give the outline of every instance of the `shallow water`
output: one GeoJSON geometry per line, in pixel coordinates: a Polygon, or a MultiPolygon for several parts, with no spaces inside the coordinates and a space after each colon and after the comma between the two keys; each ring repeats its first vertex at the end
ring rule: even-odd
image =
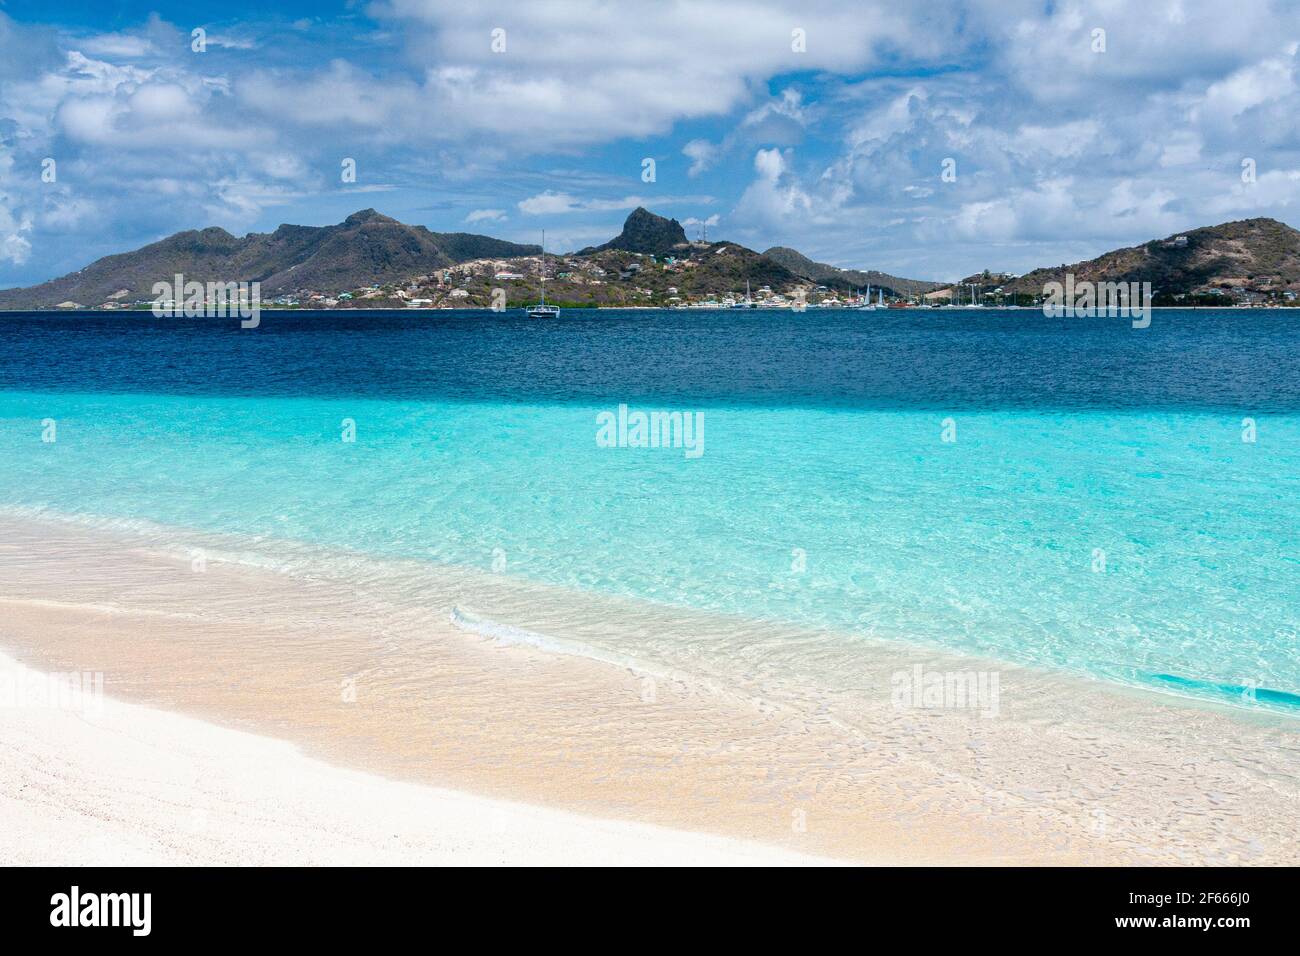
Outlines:
{"type": "MultiPolygon", "coordinates": [[[[1300,682],[1300,321],[1291,312],[1156,312],[1150,330],[1132,330],[1124,320],[1052,320],[1027,310],[984,314],[596,312],[541,326],[490,314],[265,316],[255,332],[218,320],[173,321],[122,315],[0,316],[0,508],[245,535],[247,557],[299,541],[320,560],[347,562],[341,551],[494,571],[504,579],[638,601],[620,606],[646,618],[583,639],[612,643],[603,651],[721,674],[739,666],[777,686],[854,666],[856,640],[884,639],[1219,700],[1240,707],[1293,710],[1300,682]],[[600,447],[597,417],[622,405],[703,415],[702,455],[675,448],[600,447]],[[669,648],[655,621],[654,604],[763,619],[770,630],[704,629],[669,648]]],[[[527,627],[525,605],[501,601],[498,625],[527,627]]],[[[546,626],[563,641],[566,622],[553,614],[546,626]]]]}

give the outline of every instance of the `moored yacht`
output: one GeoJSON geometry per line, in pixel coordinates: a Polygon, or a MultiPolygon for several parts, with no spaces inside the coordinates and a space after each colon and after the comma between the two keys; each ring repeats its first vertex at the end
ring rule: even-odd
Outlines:
{"type": "Polygon", "coordinates": [[[541,275],[540,282],[541,287],[540,302],[536,304],[526,307],[527,317],[540,319],[549,318],[558,318],[561,309],[545,302],[545,283],[546,279],[545,272],[546,267],[545,246],[545,233],[543,229],[542,236],[541,275]]]}

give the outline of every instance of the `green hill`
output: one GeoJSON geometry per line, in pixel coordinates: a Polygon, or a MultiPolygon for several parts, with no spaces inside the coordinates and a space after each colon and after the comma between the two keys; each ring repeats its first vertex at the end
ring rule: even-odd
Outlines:
{"type": "Polygon", "coordinates": [[[1084,262],[1034,270],[1007,284],[1006,290],[1040,295],[1046,282],[1063,282],[1066,274],[1073,273],[1076,282],[1150,282],[1157,296],[1186,296],[1214,289],[1224,290],[1243,289],[1280,291],[1300,289],[1300,232],[1272,218],[1254,218],[1194,229],[1132,247],[1115,250],[1084,262]]]}
{"type": "Polygon", "coordinates": [[[0,309],[48,309],[70,301],[91,308],[113,299],[124,302],[151,299],[154,282],[169,281],[177,273],[201,282],[260,281],[263,298],[306,290],[336,293],[368,286],[407,280],[461,262],[486,257],[509,258],[537,254],[541,248],[465,233],[436,234],[421,226],[410,226],[369,209],[355,213],[339,224],[321,227],[282,225],[270,234],[253,233],[239,239],[219,227],[181,232],[132,252],[105,257],[74,273],[33,287],[0,291],[0,309]]]}
{"type": "Polygon", "coordinates": [[[931,281],[906,279],[873,270],[848,270],[811,260],[794,249],[779,246],[770,248],[762,254],[783,266],[798,276],[839,291],[850,291],[854,289],[864,289],[868,285],[875,289],[883,288],[887,296],[907,296],[926,293],[945,286],[945,284],[931,281]]]}

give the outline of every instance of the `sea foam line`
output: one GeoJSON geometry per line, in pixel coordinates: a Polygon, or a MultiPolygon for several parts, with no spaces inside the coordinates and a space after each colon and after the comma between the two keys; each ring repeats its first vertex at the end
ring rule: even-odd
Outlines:
{"type": "Polygon", "coordinates": [[[454,606],[450,613],[450,622],[459,629],[484,636],[506,645],[527,645],[548,652],[585,658],[623,668],[636,673],[684,683],[701,683],[698,678],[689,677],[683,673],[650,665],[639,659],[600,649],[584,643],[548,635],[489,619],[454,606]]]}

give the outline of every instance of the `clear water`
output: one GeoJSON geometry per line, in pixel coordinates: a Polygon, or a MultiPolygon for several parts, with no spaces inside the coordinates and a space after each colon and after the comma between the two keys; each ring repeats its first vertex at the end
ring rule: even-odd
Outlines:
{"type": "Polygon", "coordinates": [[[298,540],[325,547],[488,569],[549,585],[825,629],[827,646],[807,650],[833,659],[836,643],[875,636],[1235,702],[1247,687],[1264,706],[1295,707],[1300,690],[1300,313],[1158,311],[1148,331],[1115,319],[1050,319],[1023,309],[1004,313],[575,312],[550,325],[490,313],[266,315],[255,332],[223,320],[178,321],[119,315],[0,316],[0,506],[298,540]],[[689,459],[681,448],[599,447],[597,415],[618,407],[703,413],[704,455],[689,459]],[[43,419],[57,421],[57,441],[42,443],[43,419]],[[1242,441],[1245,418],[1255,421],[1256,441],[1242,441]],[[355,421],[356,441],[343,441],[344,419],[355,421]]]}

